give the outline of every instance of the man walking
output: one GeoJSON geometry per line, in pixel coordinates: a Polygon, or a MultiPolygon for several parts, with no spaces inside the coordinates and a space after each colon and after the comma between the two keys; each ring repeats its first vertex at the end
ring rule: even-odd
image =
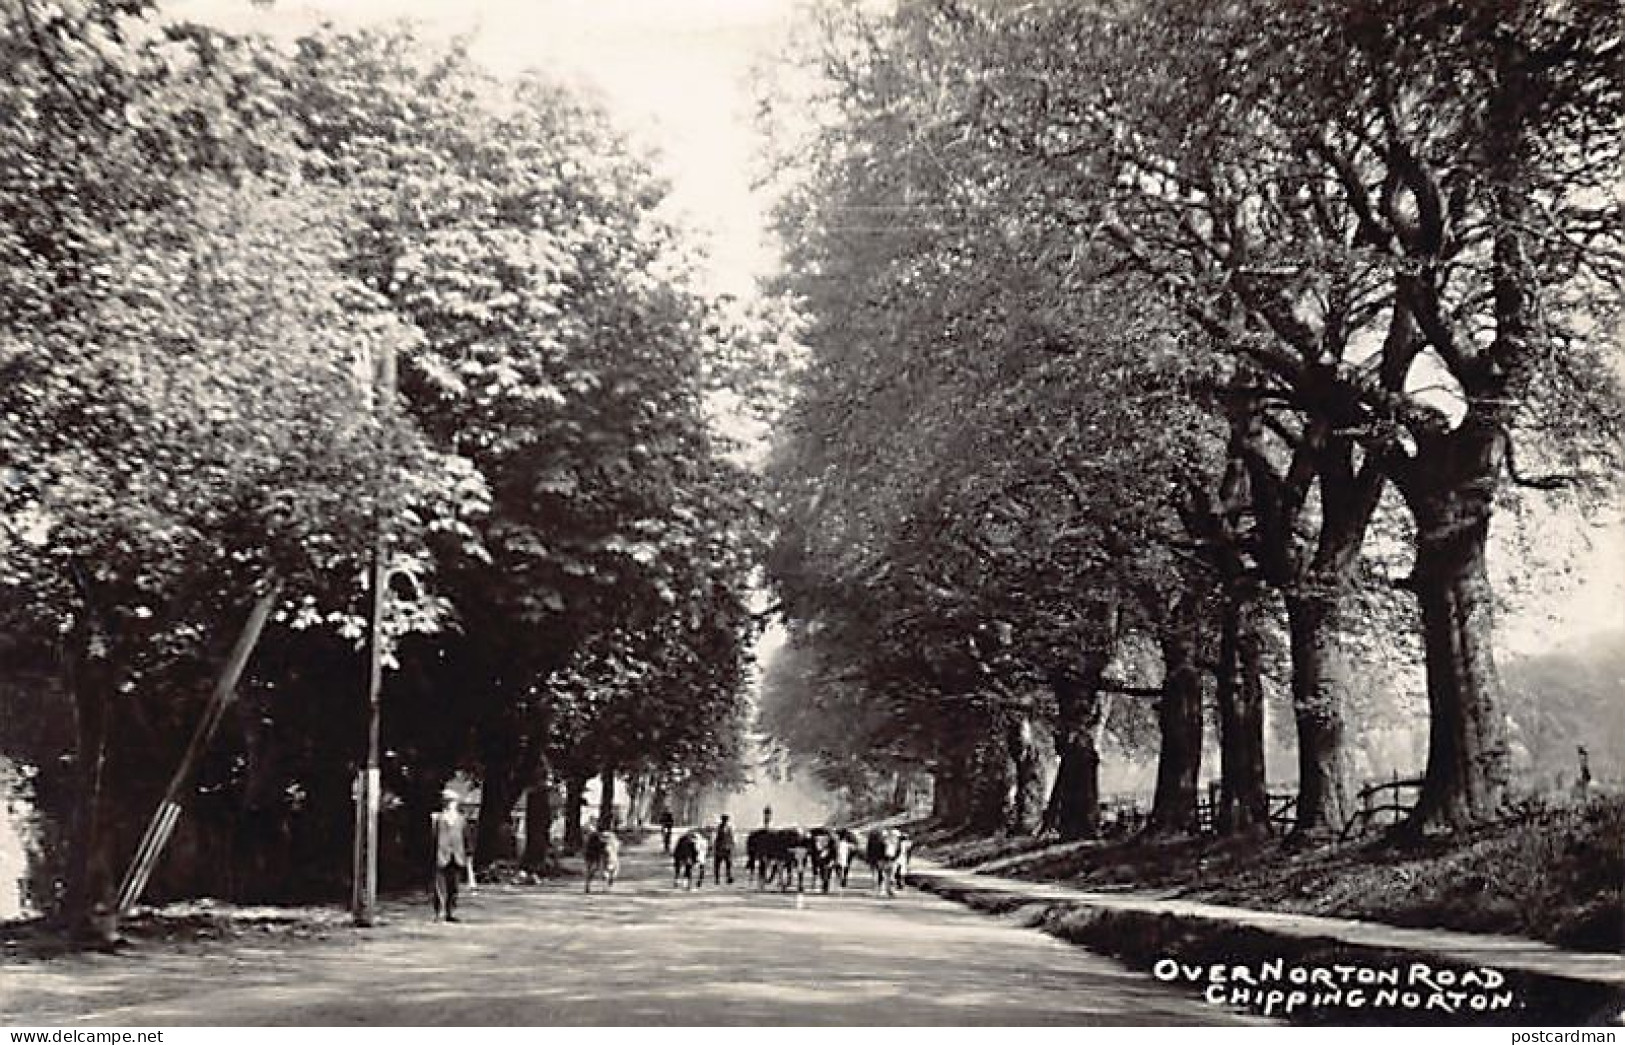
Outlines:
{"type": "Polygon", "coordinates": [[[674,814],[668,808],[663,808],[658,818],[662,834],[663,853],[671,853],[672,836],[675,822],[674,814]]]}
{"type": "Polygon", "coordinates": [[[727,884],[732,884],[732,858],[735,846],[735,833],[728,814],[721,814],[715,833],[713,844],[713,882],[723,882],[725,870],[727,884]]]}
{"type": "Polygon", "coordinates": [[[434,850],[432,904],[436,921],[443,913],[447,922],[456,922],[455,909],[460,876],[468,863],[464,837],[466,820],[459,809],[459,795],[455,790],[448,788],[441,792],[442,809],[430,816],[434,850]]]}

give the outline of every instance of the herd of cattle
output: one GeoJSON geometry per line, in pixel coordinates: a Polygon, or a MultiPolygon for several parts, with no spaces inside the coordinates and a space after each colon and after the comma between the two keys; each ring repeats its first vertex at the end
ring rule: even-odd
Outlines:
{"type": "MultiPolygon", "coordinates": [[[[762,828],[749,833],[745,845],[745,876],[763,889],[776,883],[782,891],[807,889],[809,873],[815,886],[828,893],[833,882],[846,889],[854,860],[860,852],[871,871],[875,891],[891,896],[900,887],[907,872],[912,843],[905,833],[894,827],[873,829],[862,839],[851,829],[762,828]]],[[[732,833],[715,837],[696,827],[683,834],[672,848],[673,884],[692,888],[704,885],[708,858],[712,858],[715,879],[725,871],[732,882],[732,833]]],[[[589,833],[584,844],[586,891],[590,892],[593,879],[600,878],[611,888],[619,869],[619,839],[610,831],[589,833]]]]}

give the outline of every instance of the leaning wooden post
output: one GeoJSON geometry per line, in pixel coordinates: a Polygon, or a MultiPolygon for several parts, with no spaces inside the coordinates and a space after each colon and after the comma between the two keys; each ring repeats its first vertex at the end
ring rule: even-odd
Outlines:
{"type": "Polygon", "coordinates": [[[281,583],[273,583],[255,604],[217,681],[189,744],[169,783],[164,795],[148,825],[119,889],[115,910],[117,918],[127,914],[140,898],[180,816],[182,797],[198,760],[206,749],[228,706],[270,614],[280,595],[281,583]]]}

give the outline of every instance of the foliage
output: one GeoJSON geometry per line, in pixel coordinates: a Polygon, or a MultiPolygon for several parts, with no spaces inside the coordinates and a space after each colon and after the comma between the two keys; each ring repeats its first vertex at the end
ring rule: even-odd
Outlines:
{"type": "Polygon", "coordinates": [[[247,685],[256,722],[204,768],[206,790],[243,803],[208,801],[207,829],[232,830],[233,815],[302,850],[308,833],[342,832],[359,731],[338,733],[359,705],[364,570],[380,540],[389,565],[387,770],[410,807],[460,764],[514,777],[548,737],[547,715],[570,712],[572,684],[618,695],[564,753],[582,762],[651,758],[698,779],[727,772],[736,759],[750,635],[752,485],[710,430],[705,401],[728,370],[707,360],[723,311],[691,290],[681,242],[655,215],[664,189],[598,110],[544,79],[494,80],[476,69],[461,46],[427,48],[406,31],[309,34],[290,48],[154,18],[142,4],[5,7],[0,252],[6,295],[0,322],[0,627],[37,662],[59,645],[79,726],[81,869],[96,861],[105,880],[195,717],[195,702],[253,589],[276,582],[284,601],[247,685]],[[318,722],[338,678],[355,678],[357,696],[318,722]],[[567,686],[549,677],[567,664],[596,666],[567,686]]]}
{"type": "Polygon", "coordinates": [[[1494,811],[1501,744],[1482,557],[1493,500],[1513,484],[1559,486],[1516,462],[1568,466],[1574,490],[1605,491],[1618,453],[1618,378],[1608,361],[1618,306],[1620,57],[1605,5],[1453,4],[1203,4],[1169,1],[1121,6],[912,3],[878,19],[852,5],[825,5],[814,135],[785,147],[786,166],[807,172],[789,193],[782,220],[813,354],[778,462],[785,517],[773,562],[788,607],[813,637],[859,665],[870,693],[999,691],[990,660],[1038,665],[1080,645],[1079,591],[1174,590],[1191,582],[1175,518],[1229,512],[1239,565],[1284,593],[1296,632],[1293,690],[1306,762],[1328,780],[1301,808],[1334,820],[1349,653],[1373,645],[1351,622],[1358,605],[1419,623],[1429,664],[1430,714],[1459,755],[1432,761],[1422,826],[1460,825],[1494,811]],[[1408,509],[1419,618],[1378,594],[1391,548],[1360,558],[1372,522],[1391,532],[1389,482],[1408,509]],[[1066,502],[1067,477],[1094,463],[1110,480],[1069,484],[1089,496],[1066,502]]]}

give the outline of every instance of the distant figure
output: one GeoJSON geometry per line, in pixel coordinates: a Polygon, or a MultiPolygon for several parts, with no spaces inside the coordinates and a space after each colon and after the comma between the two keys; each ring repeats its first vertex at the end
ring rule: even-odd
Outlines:
{"type": "Polygon", "coordinates": [[[763,810],[763,817],[762,828],[766,830],[771,828],[772,812],[771,806],[765,806],[763,810]]]}
{"type": "Polygon", "coordinates": [[[1582,802],[1588,801],[1592,778],[1587,749],[1583,746],[1577,746],[1579,768],[1574,790],[1576,800],[1582,802]]]}
{"type": "Polygon", "coordinates": [[[658,818],[662,834],[663,852],[669,853],[671,851],[672,835],[675,823],[675,819],[669,808],[663,808],[658,818]]]}
{"type": "Polygon", "coordinates": [[[714,836],[713,847],[713,880],[718,883],[722,882],[726,872],[726,884],[732,884],[732,859],[736,843],[735,832],[728,814],[721,814],[714,836]]]}
{"type": "Polygon", "coordinates": [[[456,922],[455,909],[460,879],[468,862],[464,838],[466,820],[459,809],[459,794],[448,787],[441,792],[442,810],[431,815],[431,825],[434,847],[432,906],[436,921],[443,915],[447,922],[456,922]]]}

